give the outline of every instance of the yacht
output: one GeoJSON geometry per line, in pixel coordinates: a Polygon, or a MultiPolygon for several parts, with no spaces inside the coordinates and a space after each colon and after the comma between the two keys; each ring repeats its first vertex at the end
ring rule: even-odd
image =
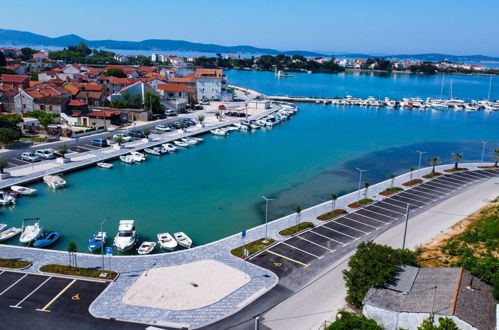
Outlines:
{"type": "Polygon", "coordinates": [[[174,235],[175,239],[179,245],[185,248],[190,248],[192,244],[192,241],[185,233],[181,232],[175,232],[174,235]]]}
{"type": "Polygon", "coordinates": [[[118,232],[114,239],[114,244],[118,250],[123,252],[129,250],[133,247],[137,240],[136,231],[134,224],[134,220],[120,220],[118,232]]]}
{"type": "Polygon", "coordinates": [[[168,152],[174,152],[178,151],[179,148],[170,143],[164,143],[166,144],[162,144],[162,147],[168,152]]]}
{"type": "Polygon", "coordinates": [[[56,189],[65,187],[67,185],[66,181],[59,176],[57,175],[47,175],[43,177],[44,182],[51,188],[56,189]]]}
{"type": "Polygon", "coordinates": [[[175,249],[177,246],[178,245],[176,240],[168,233],[167,232],[165,233],[161,233],[157,234],[158,242],[161,248],[171,251],[175,249]]]}
{"type": "Polygon", "coordinates": [[[37,191],[36,189],[20,186],[12,186],[11,189],[12,190],[22,195],[34,195],[37,191]]]}
{"type": "Polygon", "coordinates": [[[42,235],[43,235],[43,227],[40,227],[39,220],[39,218],[33,218],[29,219],[24,219],[23,222],[22,229],[22,233],[20,239],[20,243],[25,244],[29,244],[37,239],[42,235]],[[26,225],[24,224],[28,221],[32,221],[35,222],[31,225],[26,225]]]}

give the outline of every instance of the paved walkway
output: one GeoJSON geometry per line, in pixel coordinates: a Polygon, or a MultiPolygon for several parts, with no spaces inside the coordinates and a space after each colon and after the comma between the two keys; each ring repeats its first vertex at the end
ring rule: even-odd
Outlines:
{"type": "MultiPolygon", "coordinates": [[[[269,271],[230,255],[230,250],[242,244],[240,233],[231,236],[205,245],[182,251],[146,256],[114,256],[110,258],[111,266],[108,265],[109,259],[105,257],[106,267],[120,272],[121,276],[100,295],[90,307],[90,312],[96,317],[130,321],[164,326],[197,328],[217,321],[238,311],[274,287],[279,281],[278,277],[269,271]],[[152,268],[171,266],[196,261],[210,259],[215,260],[242,271],[246,271],[251,280],[249,283],[231,293],[216,303],[200,308],[187,311],[179,311],[150,308],[128,305],[122,302],[123,296],[141,274],[152,268]]],[[[26,271],[33,272],[38,272],[39,267],[47,263],[66,264],[68,257],[66,252],[4,245],[0,245],[0,256],[7,258],[20,258],[32,261],[33,265],[26,271]]],[[[268,223],[268,236],[280,241],[284,239],[278,232],[295,224],[297,214],[292,214],[268,223]]],[[[325,202],[302,211],[301,221],[311,221],[318,225],[322,223],[315,219],[319,215],[331,210],[331,202],[325,202]]],[[[79,253],[78,258],[78,265],[85,267],[101,267],[102,261],[100,256],[79,253]]],[[[378,193],[391,186],[391,179],[369,187],[369,196],[374,199],[382,199],[378,193]]],[[[248,230],[246,242],[252,241],[265,237],[265,224],[248,230]]],[[[357,200],[358,192],[353,192],[339,198],[336,203],[337,208],[344,208],[348,209],[347,205],[357,200]]],[[[399,186],[411,178],[411,174],[407,173],[394,178],[394,185],[399,186]]],[[[461,166],[472,170],[483,164],[462,164],[461,166]]],[[[444,165],[436,167],[439,171],[452,167],[452,165],[444,165]]],[[[425,168],[420,171],[421,175],[431,172],[431,168],[425,168]]],[[[418,174],[412,173],[413,179],[418,174]]]]}

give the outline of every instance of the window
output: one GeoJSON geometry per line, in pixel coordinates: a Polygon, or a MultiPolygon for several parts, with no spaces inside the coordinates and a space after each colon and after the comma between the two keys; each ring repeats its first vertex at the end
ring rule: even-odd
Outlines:
{"type": "Polygon", "coordinates": [[[45,110],[45,105],[40,105],[40,110],[45,110]]]}
{"type": "Polygon", "coordinates": [[[49,105],[49,111],[52,111],[53,110],[53,106],[51,105],[49,105]]]}

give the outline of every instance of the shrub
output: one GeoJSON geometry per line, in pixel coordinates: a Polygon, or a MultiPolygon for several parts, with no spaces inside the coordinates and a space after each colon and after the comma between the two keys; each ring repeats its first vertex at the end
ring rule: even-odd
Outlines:
{"type": "Polygon", "coordinates": [[[335,209],[334,211],[330,211],[318,216],[317,219],[320,220],[328,220],[341,215],[347,213],[347,211],[343,209],[335,209]]]}

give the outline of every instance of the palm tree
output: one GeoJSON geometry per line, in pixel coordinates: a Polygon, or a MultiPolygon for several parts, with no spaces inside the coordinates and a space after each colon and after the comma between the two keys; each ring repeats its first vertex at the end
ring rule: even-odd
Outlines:
{"type": "Polygon", "coordinates": [[[296,214],[297,212],[296,221],[296,229],[298,232],[298,226],[300,222],[301,211],[302,209],[300,205],[297,205],[296,208],[296,214]]]}
{"type": "Polygon", "coordinates": [[[498,167],[499,155],[499,149],[494,149],[493,151],[493,155],[494,153],[495,155],[493,158],[493,159],[495,162],[494,167],[498,167]]]}
{"type": "Polygon", "coordinates": [[[338,198],[337,194],[331,194],[332,206],[332,212],[334,211],[336,207],[335,206],[337,198],[338,198]]]}
{"type": "Polygon", "coordinates": [[[72,254],[74,257],[74,263],[76,267],[76,255],[73,254],[77,251],[77,246],[75,242],[70,242],[68,245],[67,249],[69,256],[69,265],[71,268],[72,264],[72,254]]]}
{"type": "Polygon", "coordinates": [[[58,148],[60,150],[58,150],[62,157],[63,158],[65,158],[65,156],[68,152],[69,151],[69,147],[67,145],[63,145],[58,148]]]}
{"type": "Polygon", "coordinates": [[[389,175],[389,176],[391,180],[391,188],[393,188],[394,184],[394,180],[396,177],[396,175],[392,173],[392,174],[389,175]]]}
{"type": "Polygon", "coordinates": [[[203,115],[199,115],[198,118],[198,120],[203,127],[203,121],[205,120],[205,116],[203,115]]]}
{"type": "Polygon", "coordinates": [[[410,170],[410,181],[412,181],[413,177],[413,172],[415,169],[416,168],[412,167],[408,170],[410,170]]]}
{"type": "Polygon", "coordinates": [[[430,166],[432,166],[432,174],[435,174],[436,172],[437,171],[435,169],[436,165],[441,163],[440,157],[432,157],[434,158],[430,158],[429,161],[430,166]]]}
{"type": "Polygon", "coordinates": [[[124,140],[124,138],[122,134],[117,134],[117,135],[113,137],[114,143],[115,141],[118,145],[118,147],[119,145],[120,147],[124,140]]]}
{"type": "Polygon", "coordinates": [[[463,155],[462,153],[451,153],[451,157],[452,157],[451,159],[455,161],[455,164],[454,169],[457,170],[458,170],[458,164],[460,159],[462,159],[463,155]]]}
{"type": "Polygon", "coordinates": [[[143,132],[146,138],[149,138],[149,136],[151,133],[151,129],[144,129],[143,132]]]}
{"type": "Polygon", "coordinates": [[[216,110],[215,115],[218,120],[220,120],[221,113],[219,112],[221,111],[217,111],[216,110]]]}
{"type": "Polygon", "coordinates": [[[368,188],[370,185],[370,183],[366,182],[364,184],[365,189],[364,194],[364,198],[367,199],[368,188]]]}

